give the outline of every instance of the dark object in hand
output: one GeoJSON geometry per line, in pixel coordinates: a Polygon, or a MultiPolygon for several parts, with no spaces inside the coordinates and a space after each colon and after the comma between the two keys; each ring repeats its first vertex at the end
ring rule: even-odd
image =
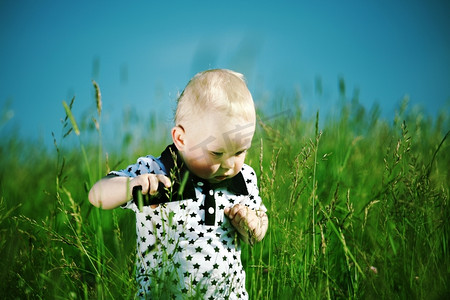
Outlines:
{"type": "Polygon", "coordinates": [[[150,194],[143,195],[142,192],[142,188],[141,186],[137,186],[133,187],[132,194],[133,200],[138,206],[140,211],[142,211],[142,206],[156,205],[164,203],[169,202],[171,201],[169,197],[169,192],[162,182],[159,182],[158,186],[157,193],[152,195],[150,194]]]}

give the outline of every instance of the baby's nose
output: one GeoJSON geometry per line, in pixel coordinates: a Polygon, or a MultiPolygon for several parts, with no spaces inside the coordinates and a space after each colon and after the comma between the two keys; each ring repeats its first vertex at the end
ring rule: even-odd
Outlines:
{"type": "Polygon", "coordinates": [[[235,160],[234,156],[231,156],[222,160],[221,167],[224,169],[230,169],[234,167],[234,160],[235,160]]]}

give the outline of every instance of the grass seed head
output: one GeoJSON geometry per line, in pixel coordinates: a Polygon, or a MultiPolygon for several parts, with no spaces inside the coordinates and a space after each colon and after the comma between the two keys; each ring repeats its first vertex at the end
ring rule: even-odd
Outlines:
{"type": "Polygon", "coordinates": [[[96,104],[98,115],[101,116],[102,106],[101,92],[99,87],[96,81],[94,80],[92,81],[95,89],[96,104]]]}

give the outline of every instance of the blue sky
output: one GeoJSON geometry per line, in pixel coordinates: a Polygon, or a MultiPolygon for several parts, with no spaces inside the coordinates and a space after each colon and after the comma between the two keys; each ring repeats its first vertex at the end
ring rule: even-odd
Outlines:
{"type": "Polygon", "coordinates": [[[76,96],[74,111],[77,118],[94,109],[92,78],[98,82],[102,91],[104,109],[103,126],[112,128],[124,110],[133,108],[145,116],[153,110],[169,125],[177,94],[196,72],[210,68],[230,68],[245,73],[257,105],[262,108],[281,88],[289,92],[300,91],[305,112],[313,114],[316,109],[323,110],[338,98],[338,78],[344,77],[349,97],[355,88],[359,89],[361,102],[369,109],[374,102],[378,102],[386,116],[392,116],[399,102],[405,95],[409,95],[411,105],[419,104],[432,114],[449,109],[450,81],[450,1],[444,1],[316,1],[131,1],[24,1],[0,0],[0,108],[5,108],[12,119],[0,128],[0,133],[13,124],[19,125],[21,135],[51,141],[51,132],[60,133],[64,112],[61,102],[76,96]],[[318,97],[314,85],[317,76],[321,78],[324,93],[318,97]]]}

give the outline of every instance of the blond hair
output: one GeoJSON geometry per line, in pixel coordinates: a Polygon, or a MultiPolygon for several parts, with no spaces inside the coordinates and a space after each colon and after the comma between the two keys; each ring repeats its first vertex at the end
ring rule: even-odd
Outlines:
{"type": "Polygon", "coordinates": [[[231,117],[239,117],[248,120],[253,120],[255,117],[255,112],[254,103],[250,92],[248,89],[243,75],[233,71],[225,69],[213,69],[196,74],[189,82],[179,97],[177,103],[177,108],[175,114],[175,121],[176,126],[192,117],[197,117],[208,111],[215,111],[222,112],[231,117]]]}

